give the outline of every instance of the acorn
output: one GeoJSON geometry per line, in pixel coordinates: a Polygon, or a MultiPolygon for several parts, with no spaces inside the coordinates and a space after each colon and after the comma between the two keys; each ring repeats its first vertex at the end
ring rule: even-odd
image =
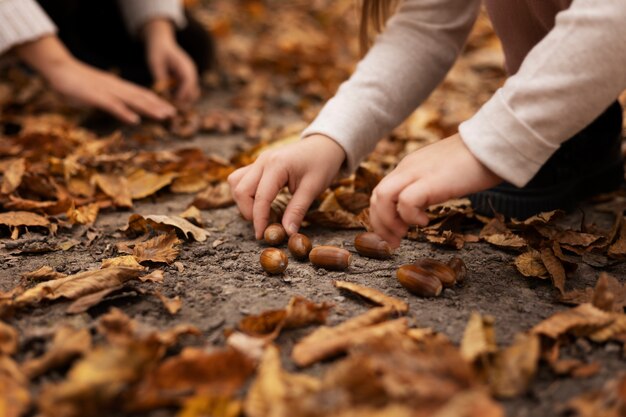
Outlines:
{"type": "Polygon", "coordinates": [[[453,269],[456,275],[456,279],[457,283],[462,283],[466,279],[468,272],[467,268],[464,262],[460,257],[454,257],[448,261],[448,266],[453,269]]]}
{"type": "Polygon", "coordinates": [[[428,259],[419,259],[412,264],[421,268],[428,273],[432,275],[436,278],[442,283],[443,287],[448,288],[452,287],[456,284],[457,280],[457,274],[453,268],[443,263],[433,259],[428,259]]]}
{"type": "Polygon", "coordinates": [[[347,250],[332,246],[317,246],[310,251],[309,258],[310,262],[314,265],[331,270],[344,270],[348,268],[351,262],[352,255],[347,250]]]}
{"type": "Polygon", "coordinates": [[[279,274],[283,273],[286,269],[288,264],[288,258],[285,252],[279,249],[275,248],[267,248],[261,253],[260,258],[260,262],[263,269],[270,274],[279,274]]]}
{"type": "Polygon", "coordinates": [[[355,248],[360,255],[365,257],[379,259],[388,259],[392,257],[392,250],[388,243],[378,235],[372,232],[365,232],[356,236],[354,243],[355,248]]]}
{"type": "Polygon", "coordinates": [[[264,238],[265,242],[271,246],[277,246],[283,243],[287,236],[286,231],[280,223],[273,223],[266,228],[264,232],[264,238]]]}
{"type": "Polygon", "coordinates": [[[425,297],[435,297],[440,295],[443,287],[442,282],[429,271],[422,267],[415,265],[404,265],[397,269],[396,276],[401,285],[413,294],[425,297]]]}
{"type": "Polygon", "coordinates": [[[289,239],[288,244],[288,248],[291,253],[296,259],[301,260],[306,260],[308,257],[312,249],[312,243],[308,237],[299,233],[297,233],[292,235],[289,239]]]}

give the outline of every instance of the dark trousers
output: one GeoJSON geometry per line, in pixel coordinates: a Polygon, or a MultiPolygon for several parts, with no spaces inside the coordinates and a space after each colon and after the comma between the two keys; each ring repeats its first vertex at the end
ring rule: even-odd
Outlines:
{"type": "MultiPolygon", "coordinates": [[[[39,4],[43,7],[58,27],[59,31],[58,35],[75,57],[93,66],[106,70],[114,69],[122,77],[130,81],[147,86],[153,83],[152,77],[146,62],[144,44],[138,37],[132,36],[127,30],[116,0],[38,0],[39,4]]],[[[200,74],[212,68],[215,62],[213,40],[205,28],[189,14],[187,14],[187,26],[176,32],[177,42],[192,57],[200,74]]]]}

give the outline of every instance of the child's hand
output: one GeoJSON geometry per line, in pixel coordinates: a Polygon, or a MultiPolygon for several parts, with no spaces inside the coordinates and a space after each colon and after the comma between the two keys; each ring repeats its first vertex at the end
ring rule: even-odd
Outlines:
{"type": "Polygon", "coordinates": [[[178,84],[175,100],[183,104],[191,104],[199,98],[200,92],[197,69],[194,62],[184,50],[177,43],[172,23],[166,19],[154,19],[145,24],[143,31],[146,46],[147,62],[153,76],[156,85],[167,85],[170,75],[174,76],[178,84]]]}
{"type": "Polygon", "coordinates": [[[49,36],[15,47],[17,55],[41,74],[55,90],[83,104],[95,107],[110,113],[124,122],[134,124],[140,122],[140,114],[156,119],[163,119],[171,117],[176,113],[176,109],[151,91],[121,79],[113,75],[84,64],[73,57],[56,36],[49,36]]]}
{"type": "Polygon", "coordinates": [[[458,134],[412,153],[404,158],[392,172],[380,182],[373,192],[370,210],[370,219],[373,229],[393,247],[398,247],[401,240],[406,234],[410,225],[428,225],[428,218],[424,211],[428,206],[443,202],[449,199],[466,195],[487,189],[498,184],[501,180],[477,160],[462,141],[458,134]]]}
{"type": "Polygon", "coordinates": [[[293,197],[287,207],[283,217],[283,226],[290,235],[297,232],[310,205],[321,192],[328,187],[337,174],[346,157],[342,147],[326,136],[315,135],[278,149],[265,152],[259,156],[255,163],[234,172],[228,178],[234,198],[244,218],[253,220],[256,238],[260,240],[268,223],[271,203],[282,188],[287,185],[293,197]]]}

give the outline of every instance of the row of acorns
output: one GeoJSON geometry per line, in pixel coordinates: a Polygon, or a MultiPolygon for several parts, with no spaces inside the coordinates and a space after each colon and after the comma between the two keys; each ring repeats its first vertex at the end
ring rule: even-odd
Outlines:
{"type": "MultiPolygon", "coordinates": [[[[433,259],[420,259],[411,264],[402,266],[396,270],[396,276],[401,285],[414,294],[427,297],[439,296],[443,288],[449,288],[463,281],[467,275],[467,269],[462,259],[454,257],[447,264],[433,259]]],[[[298,233],[291,236],[288,241],[288,249],[294,258],[301,261],[308,259],[313,265],[332,270],[344,270],[348,268],[351,262],[352,256],[349,251],[335,246],[316,246],[314,249],[308,236],[298,233]]],[[[274,247],[263,250],[260,257],[260,262],[263,269],[270,274],[281,274],[286,270],[288,263],[287,254],[282,250],[275,247],[281,245],[287,238],[287,233],[281,224],[275,223],[268,226],[264,233],[264,239],[267,244],[274,247]]],[[[375,233],[367,232],[355,236],[354,247],[361,256],[377,259],[389,259],[394,255],[388,243],[375,233]]]]}

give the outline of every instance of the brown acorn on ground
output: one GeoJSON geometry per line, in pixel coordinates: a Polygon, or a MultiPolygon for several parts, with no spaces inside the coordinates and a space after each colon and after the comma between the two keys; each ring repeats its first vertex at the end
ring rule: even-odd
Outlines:
{"type": "Polygon", "coordinates": [[[436,260],[424,258],[416,261],[413,264],[421,268],[431,274],[440,281],[445,288],[451,288],[456,284],[457,280],[457,274],[454,269],[448,265],[436,260]]]}
{"type": "Polygon", "coordinates": [[[348,268],[351,262],[352,255],[347,250],[332,246],[317,246],[310,251],[309,259],[313,265],[333,270],[344,270],[348,268]]]}
{"type": "Polygon", "coordinates": [[[281,244],[286,240],[287,234],[283,226],[279,223],[273,223],[266,228],[264,232],[264,238],[265,242],[271,246],[277,246],[281,244]]]}
{"type": "Polygon", "coordinates": [[[365,232],[356,236],[354,243],[355,248],[359,254],[365,257],[379,259],[389,259],[393,256],[392,250],[388,243],[378,235],[372,232],[365,232]]]}
{"type": "Polygon", "coordinates": [[[431,272],[417,265],[404,265],[397,269],[396,274],[398,280],[403,287],[413,294],[425,297],[435,297],[440,295],[443,287],[441,281],[434,276],[431,272]]]}
{"type": "Polygon", "coordinates": [[[279,274],[283,273],[286,269],[288,264],[288,258],[284,251],[276,248],[267,248],[261,253],[260,258],[260,262],[263,269],[267,272],[271,274],[279,274]]]}
{"type": "Polygon", "coordinates": [[[456,275],[456,280],[458,284],[464,282],[467,276],[468,272],[467,268],[464,262],[460,257],[454,257],[448,261],[448,266],[453,269],[456,275]]]}
{"type": "Polygon", "coordinates": [[[296,259],[300,260],[304,260],[308,259],[309,254],[312,249],[312,243],[308,237],[299,233],[297,233],[292,235],[289,239],[288,244],[288,248],[291,253],[296,259]]]}

